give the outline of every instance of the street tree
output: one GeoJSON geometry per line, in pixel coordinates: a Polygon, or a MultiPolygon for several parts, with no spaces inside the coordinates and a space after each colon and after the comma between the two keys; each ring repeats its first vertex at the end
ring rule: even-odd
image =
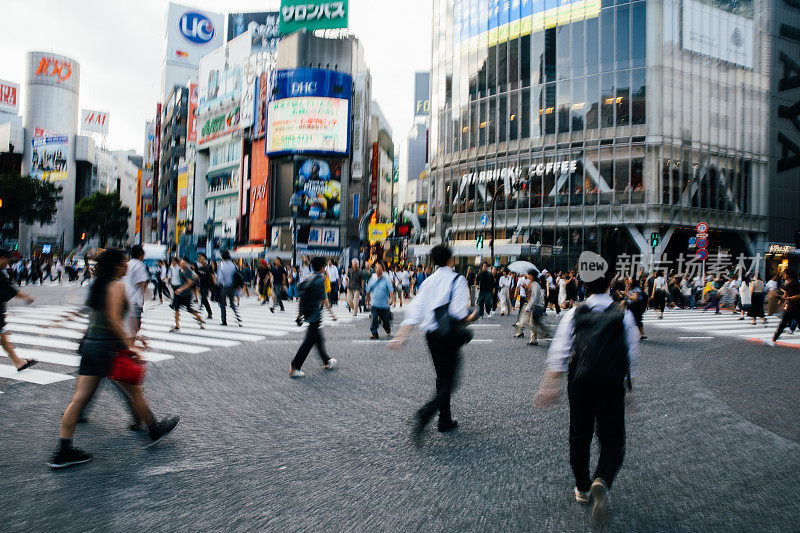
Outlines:
{"type": "Polygon", "coordinates": [[[0,221],[4,226],[9,223],[17,224],[21,222],[28,224],[38,223],[43,224],[48,224],[52,222],[57,212],[57,205],[61,198],[61,192],[62,188],[54,183],[12,173],[1,173],[0,178],[0,221]]]}
{"type": "Polygon", "coordinates": [[[122,205],[118,192],[109,193],[97,192],[83,199],[75,206],[75,224],[78,232],[85,232],[87,237],[98,236],[101,247],[105,247],[110,238],[119,240],[125,237],[128,227],[128,221],[131,215],[131,210],[122,205]]]}

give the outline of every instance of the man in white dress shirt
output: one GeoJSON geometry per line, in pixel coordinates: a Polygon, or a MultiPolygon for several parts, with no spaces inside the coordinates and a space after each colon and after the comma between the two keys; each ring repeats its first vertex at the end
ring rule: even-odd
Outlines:
{"type": "Polygon", "coordinates": [[[457,428],[457,422],[452,419],[450,404],[451,395],[457,384],[457,378],[460,365],[460,346],[446,345],[437,341],[433,333],[437,330],[438,324],[434,312],[436,308],[447,305],[450,317],[455,320],[463,320],[471,324],[477,317],[476,311],[468,316],[469,293],[466,279],[453,271],[454,260],[450,249],[442,245],[436,245],[430,252],[432,261],[438,268],[419,288],[417,295],[407,308],[398,336],[389,343],[389,348],[398,349],[402,348],[414,324],[426,332],[426,339],[432,358],[436,374],[436,392],[432,399],[417,412],[417,418],[414,430],[417,439],[435,413],[439,412],[438,430],[444,433],[457,428]]]}
{"type": "Polygon", "coordinates": [[[625,446],[625,376],[635,377],[639,352],[639,334],[633,314],[629,311],[617,309],[609,293],[615,267],[593,252],[582,252],[578,265],[593,265],[591,270],[581,268],[580,275],[590,295],[584,304],[570,310],[559,324],[548,353],[546,372],[534,402],[540,406],[554,405],[559,393],[561,375],[568,371],[568,395],[570,411],[569,443],[571,464],[576,482],[574,493],[578,503],[587,503],[593,497],[592,523],[596,526],[605,526],[609,518],[608,492],[623,461],[625,446]],[[590,448],[596,426],[600,447],[600,455],[593,479],[589,477],[590,448]]]}

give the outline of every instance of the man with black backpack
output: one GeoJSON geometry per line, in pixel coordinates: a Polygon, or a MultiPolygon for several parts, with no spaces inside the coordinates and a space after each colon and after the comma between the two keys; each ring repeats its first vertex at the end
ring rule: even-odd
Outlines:
{"type": "Polygon", "coordinates": [[[322,320],[321,309],[323,304],[328,309],[334,321],[337,319],[328,300],[325,288],[325,277],[323,273],[327,261],[322,257],[314,257],[311,261],[312,274],[306,277],[299,285],[299,304],[297,322],[299,327],[304,319],[308,322],[308,326],[305,338],[291,364],[290,371],[290,378],[301,378],[305,376],[301,368],[311,349],[315,344],[323,362],[325,371],[335,367],[338,361],[334,358],[329,357],[324,346],[324,341],[320,329],[322,320]]]}
{"type": "Polygon", "coordinates": [[[639,334],[633,314],[624,307],[624,303],[615,304],[609,293],[615,268],[599,256],[591,252],[583,252],[579,258],[580,275],[590,293],[585,303],[570,310],[559,324],[548,353],[546,373],[535,399],[537,406],[549,406],[556,402],[559,392],[561,375],[567,371],[567,387],[570,411],[569,443],[570,447],[570,460],[576,483],[574,494],[578,503],[588,503],[593,497],[592,523],[596,526],[605,526],[609,519],[608,492],[623,461],[625,446],[625,409],[626,377],[635,376],[639,350],[639,334]],[[591,445],[596,425],[601,454],[594,475],[590,478],[589,462],[591,445]]]}

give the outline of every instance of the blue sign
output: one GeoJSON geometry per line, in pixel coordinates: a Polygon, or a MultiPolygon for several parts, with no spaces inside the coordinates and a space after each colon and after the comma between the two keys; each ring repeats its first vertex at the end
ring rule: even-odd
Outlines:
{"type": "Polygon", "coordinates": [[[706,260],[708,256],[708,251],[704,248],[700,248],[696,253],[696,258],[699,260],[706,260]]]}
{"type": "Polygon", "coordinates": [[[489,218],[487,213],[483,213],[481,216],[480,221],[483,227],[484,226],[485,227],[487,225],[489,218]]]}
{"type": "Polygon", "coordinates": [[[201,45],[209,42],[215,37],[215,29],[213,23],[203,14],[196,12],[186,12],[178,19],[178,28],[180,33],[189,41],[201,45]]]}
{"type": "Polygon", "coordinates": [[[697,248],[704,249],[708,247],[708,239],[704,238],[700,238],[696,240],[696,244],[697,248]]]}
{"type": "Polygon", "coordinates": [[[42,253],[45,254],[49,254],[51,251],[51,245],[47,244],[42,246],[42,253]]]}
{"type": "Polygon", "coordinates": [[[344,73],[330,70],[311,68],[300,68],[287,70],[278,70],[276,75],[273,89],[270,95],[270,101],[287,98],[304,97],[312,96],[345,99],[350,100],[352,93],[352,77],[344,73]]]}
{"type": "Polygon", "coordinates": [[[695,238],[697,237],[689,237],[688,242],[688,246],[691,247],[695,247],[697,239],[695,238]]]}
{"type": "Polygon", "coordinates": [[[353,216],[352,218],[357,220],[359,217],[359,205],[360,195],[359,193],[355,193],[353,197],[353,216]]]}

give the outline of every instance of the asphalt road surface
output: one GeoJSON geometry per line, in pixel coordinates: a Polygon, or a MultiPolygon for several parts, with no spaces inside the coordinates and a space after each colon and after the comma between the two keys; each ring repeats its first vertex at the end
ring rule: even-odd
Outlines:
{"type": "MultiPolygon", "coordinates": [[[[181,422],[174,434],[156,447],[145,449],[143,439],[127,430],[128,418],[116,393],[106,383],[97,396],[87,424],[79,425],[74,444],[96,455],[90,463],[54,473],[44,465],[57,443],[59,419],[74,386],[73,379],[44,385],[6,381],[0,400],[0,434],[2,438],[0,501],[1,529],[9,531],[564,531],[588,531],[589,509],[574,502],[568,455],[568,415],[565,395],[554,409],[538,410],[530,403],[543,373],[546,346],[532,347],[512,337],[511,318],[499,317],[479,321],[474,341],[465,349],[461,386],[452,403],[460,427],[453,434],[441,435],[432,428],[418,447],[410,441],[410,417],[433,391],[433,369],[419,332],[400,352],[389,352],[384,341],[368,341],[367,319],[324,327],[328,349],[341,363],[336,370],[324,373],[315,351],[305,363],[306,379],[289,380],[289,364],[303,332],[288,329],[284,336],[176,356],[149,364],[145,393],[157,415],[180,414],[181,422]]],[[[651,328],[642,349],[640,373],[627,414],[627,456],[612,493],[613,531],[796,531],[800,522],[800,423],[797,415],[800,350],[749,344],[738,338],[682,339],[671,328],[651,328]]],[[[247,319],[246,326],[258,329],[277,319],[261,306],[247,319]]],[[[56,366],[42,363],[37,368],[56,370],[56,366]]]]}

